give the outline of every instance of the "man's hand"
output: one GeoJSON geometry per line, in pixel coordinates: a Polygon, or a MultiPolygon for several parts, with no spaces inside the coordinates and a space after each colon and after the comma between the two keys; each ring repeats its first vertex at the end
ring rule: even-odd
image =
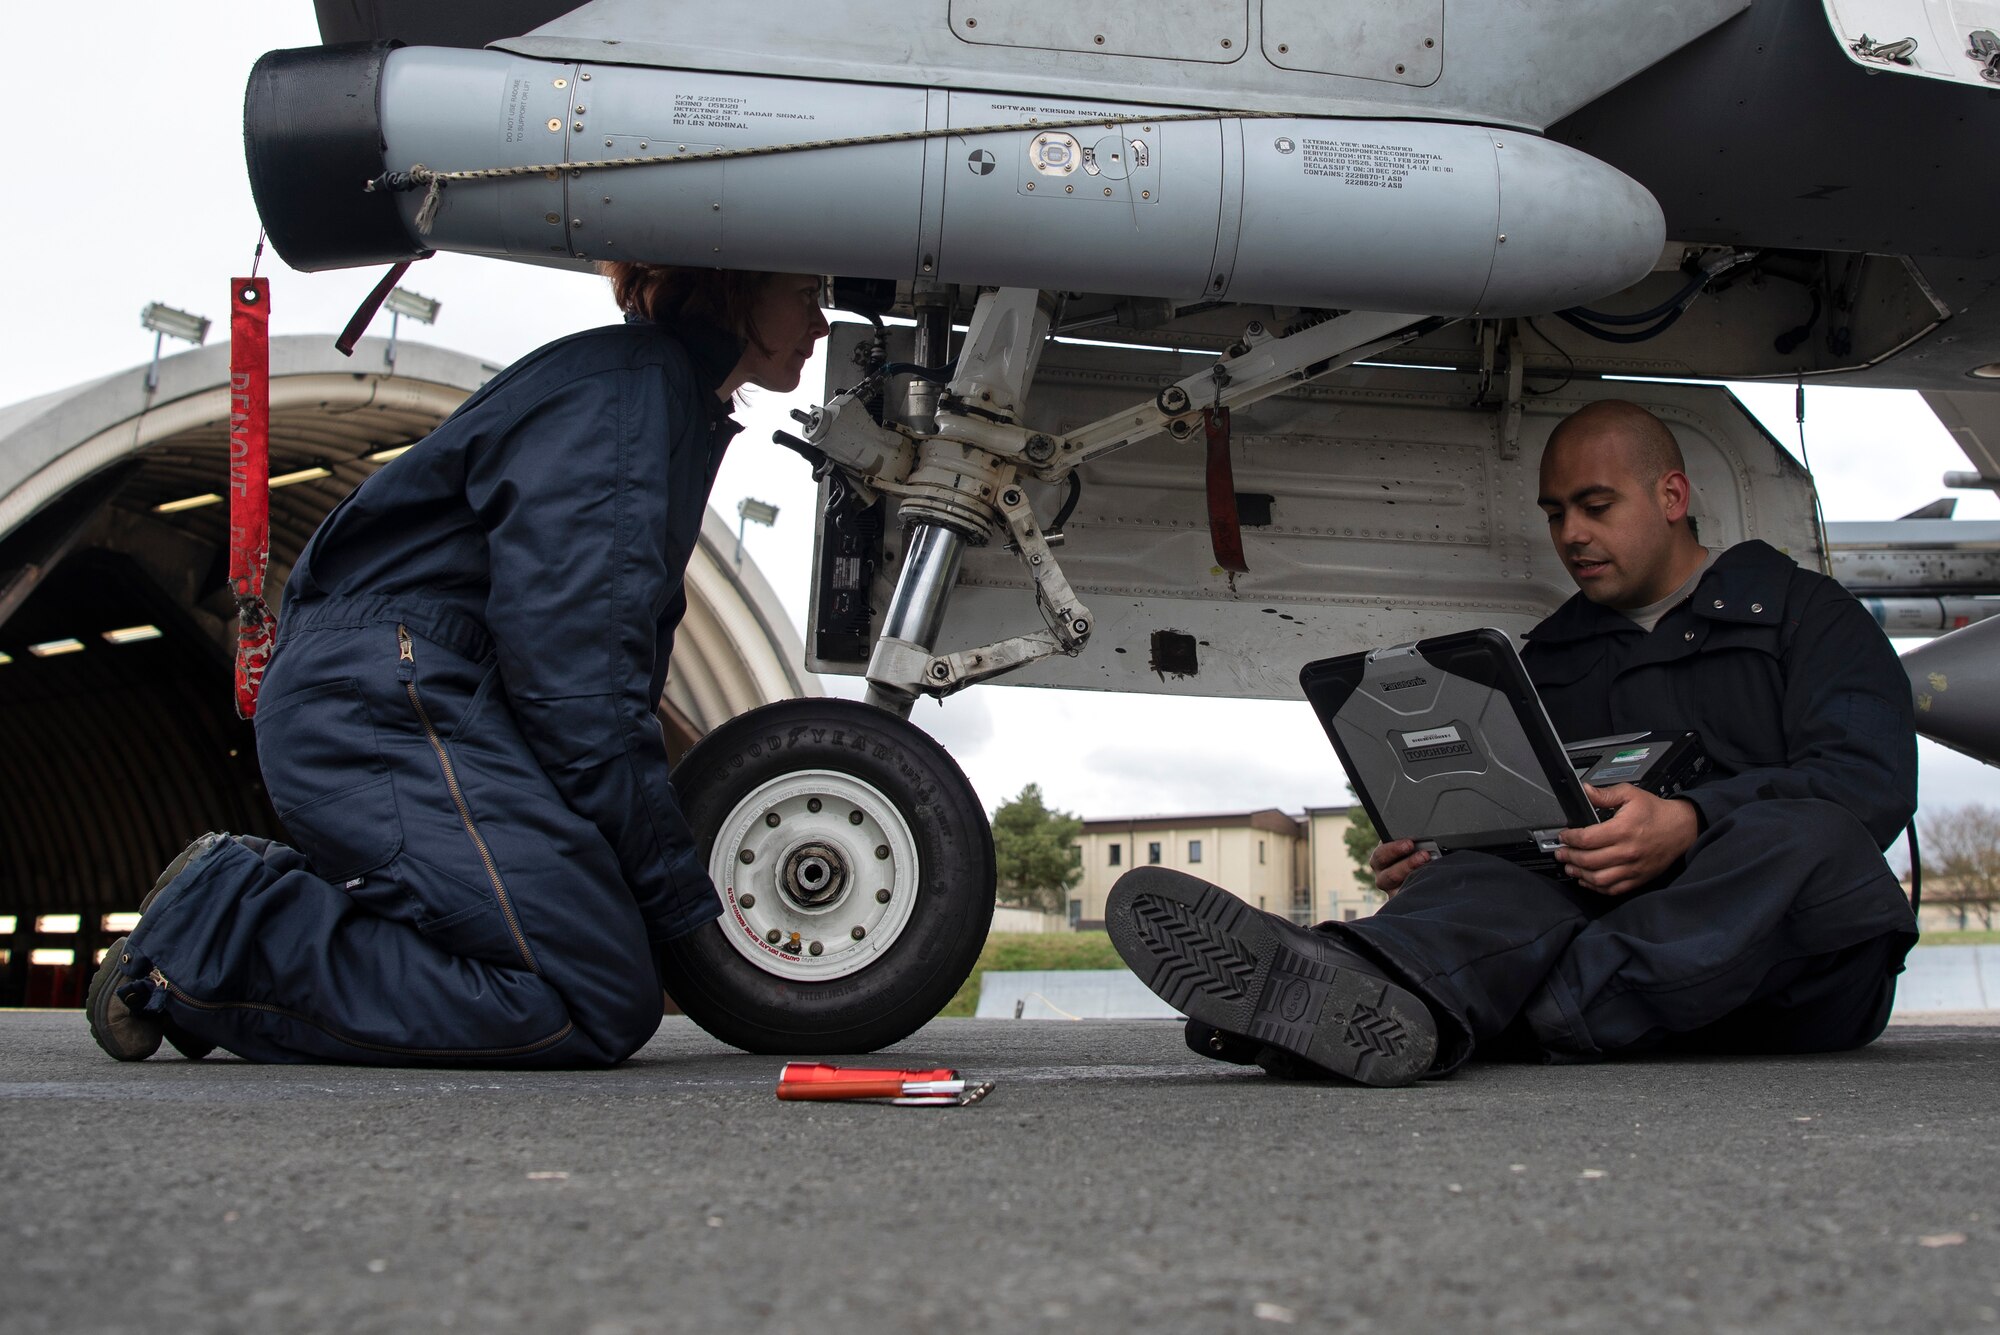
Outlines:
{"type": "Polygon", "coordinates": [[[1430,862],[1431,854],[1416,850],[1415,840],[1403,839],[1379,844],[1370,856],[1369,865],[1374,875],[1377,888],[1386,895],[1393,896],[1403,885],[1411,873],[1430,862]]]}
{"type": "Polygon", "coordinates": [[[1595,806],[1613,810],[1614,814],[1598,825],[1564,830],[1555,857],[1579,885],[1605,895],[1623,895],[1656,879],[1693,844],[1699,832],[1699,815],[1692,803],[1677,799],[1663,799],[1627,783],[1604,789],[1586,785],[1584,791],[1595,806]]]}

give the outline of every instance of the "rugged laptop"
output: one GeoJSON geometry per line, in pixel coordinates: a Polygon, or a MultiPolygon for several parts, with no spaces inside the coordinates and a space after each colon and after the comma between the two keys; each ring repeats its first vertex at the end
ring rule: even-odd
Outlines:
{"type": "Polygon", "coordinates": [[[1587,800],[1582,786],[1632,783],[1662,796],[1676,795],[1707,771],[1707,760],[1695,733],[1625,735],[1564,744],[1558,737],[1510,639],[1497,629],[1481,628],[1388,648],[1315,661],[1302,670],[1300,680],[1368,814],[1385,841],[1408,838],[1434,854],[1477,848],[1538,871],[1555,872],[1560,830],[1598,822],[1601,813],[1587,800]]]}

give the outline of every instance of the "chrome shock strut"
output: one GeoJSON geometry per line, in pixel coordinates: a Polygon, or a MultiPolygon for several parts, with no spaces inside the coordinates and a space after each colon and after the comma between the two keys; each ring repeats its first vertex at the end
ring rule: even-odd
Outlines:
{"type": "Polygon", "coordinates": [[[905,561],[868,672],[867,703],[907,719],[918,695],[886,671],[878,676],[878,663],[885,660],[885,646],[906,646],[920,651],[927,660],[937,640],[949,594],[956,581],[965,545],[964,535],[940,524],[920,523],[907,530],[905,561]]]}
{"type": "MultiPolygon", "coordinates": [[[[1054,295],[1027,289],[1004,289],[980,295],[951,382],[935,400],[935,433],[923,438],[906,481],[897,488],[906,550],[897,586],[867,670],[868,702],[907,718],[917,694],[942,695],[1051,653],[1075,653],[1088,633],[1089,620],[1056,565],[1016,479],[1016,466],[1032,437],[1018,425],[1054,312],[1054,295]],[[1048,630],[944,657],[933,652],[966,546],[987,543],[997,529],[1007,534],[1035,575],[1039,606],[1048,630]]],[[[919,326],[925,353],[939,359],[945,322],[919,326]]],[[[912,413],[934,405],[911,398],[912,413]]]]}

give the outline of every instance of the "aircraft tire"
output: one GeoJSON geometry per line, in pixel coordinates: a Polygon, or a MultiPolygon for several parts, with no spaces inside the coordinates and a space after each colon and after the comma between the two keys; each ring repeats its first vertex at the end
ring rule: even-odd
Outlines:
{"type": "Polygon", "coordinates": [[[751,1052],[811,1055],[870,1052],[903,1039],[934,1017],[969,976],[987,936],[996,897],[991,827],[975,792],[947,751],[915,725],[859,701],[821,698],[778,701],[735,718],[701,740],[674,769],[675,788],[723,903],[722,917],[663,946],[664,984],[694,1023],[723,1041],[751,1052]]]}

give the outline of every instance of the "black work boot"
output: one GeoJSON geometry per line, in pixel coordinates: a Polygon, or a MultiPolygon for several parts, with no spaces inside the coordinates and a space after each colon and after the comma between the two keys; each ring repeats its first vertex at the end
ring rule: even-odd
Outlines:
{"type": "Polygon", "coordinates": [[[163,870],[154,884],[140,902],[139,911],[142,916],[151,906],[160,893],[185,870],[196,857],[230,836],[217,832],[208,832],[191,841],[163,870]]]}
{"type": "MultiPolygon", "coordinates": [[[[88,986],[85,1009],[93,1037],[106,1052],[122,1061],[145,1060],[156,1051],[164,1039],[189,1060],[198,1060],[213,1051],[215,1045],[189,1034],[161,1011],[139,1011],[128,1005],[118,994],[134,978],[124,966],[130,964],[129,936],[114,941],[88,986]]],[[[230,836],[212,831],[195,839],[168,864],[139,904],[142,918],[164,888],[181,875],[197,857],[230,836]]]]}
{"type": "Polygon", "coordinates": [[[1254,908],[1216,886],[1165,868],[1143,867],[1123,875],[1109,895],[1105,917],[1111,940],[1123,959],[1153,991],[1195,1021],[1275,1050],[1268,1064],[1261,1052],[1251,1058],[1275,1074],[1298,1075],[1297,1061],[1368,1085],[1391,1086],[1413,1083],[1428,1070],[1438,1045],[1435,1023],[1420,997],[1388,978],[1382,968],[1329,937],[1254,908]]]}
{"type": "Polygon", "coordinates": [[[117,995],[118,989],[131,980],[119,967],[130,959],[127,949],[129,937],[121,937],[112,944],[93,976],[87,990],[85,1010],[91,1034],[100,1047],[116,1059],[123,1061],[144,1061],[158,1049],[164,1036],[164,1023],[158,1016],[132,1009],[117,995]]]}

